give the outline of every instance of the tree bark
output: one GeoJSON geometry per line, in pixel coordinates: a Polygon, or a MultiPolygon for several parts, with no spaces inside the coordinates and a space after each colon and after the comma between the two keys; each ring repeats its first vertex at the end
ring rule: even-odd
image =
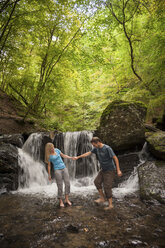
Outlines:
{"type": "Polygon", "coordinates": [[[108,6],[108,4],[106,4],[109,9],[114,17],[120,25],[122,25],[125,36],[127,39],[129,44],[130,50],[131,64],[131,68],[135,76],[141,81],[142,81],[142,79],[138,73],[136,71],[134,64],[134,53],[133,46],[131,38],[131,35],[129,36],[126,26],[126,22],[130,21],[132,19],[136,12],[138,7],[136,7],[134,12],[128,20],[126,20],[125,15],[125,9],[129,1],[129,0],[126,1],[126,2],[123,0],[123,4],[122,9],[123,18],[124,19],[120,20],[115,13],[113,8],[113,4],[110,2],[108,6]]]}
{"type": "Polygon", "coordinates": [[[14,3],[14,5],[12,9],[9,17],[6,23],[0,36],[0,44],[2,40],[8,26],[10,21],[11,21],[12,16],[15,10],[17,3],[21,0],[16,0],[14,3]]]}
{"type": "MultiPolygon", "coordinates": [[[[62,50],[56,61],[53,64],[53,60],[51,60],[51,64],[46,68],[46,64],[44,60],[42,63],[41,70],[41,75],[40,80],[43,80],[39,82],[41,83],[41,85],[38,89],[37,93],[32,102],[29,106],[25,115],[23,119],[23,121],[25,120],[28,115],[30,111],[34,106],[35,105],[37,106],[39,103],[39,99],[41,96],[41,91],[42,93],[44,89],[47,81],[49,78],[54,68],[60,60],[62,57],[64,53],[71,43],[73,41],[80,30],[84,23],[84,21],[82,24],[77,30],[65,47],[62,50]],[[43,73],[44,71],[44,75],[43,73]],[[43,67],[45,68],[42,68],[43,67]]],[[[47,59],[48,54],[46,54],[44,58],[45,59],[47,59]]]]}
{"type": "Polygon", "coordinates": [[[28,105],[28,103],[25,98],[24,98],[20,92],[18,92],[9,82],[8,86],[9,84],[10,88],[13,88],[11,89],[17,93],[17,95],[19,95],[25,104],[28,105]]]}

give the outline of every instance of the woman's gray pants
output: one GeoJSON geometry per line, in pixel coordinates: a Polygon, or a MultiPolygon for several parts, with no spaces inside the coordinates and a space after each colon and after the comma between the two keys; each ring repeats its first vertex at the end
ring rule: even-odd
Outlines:
{"type": "Polygon", "coordinates": [[[68,195],[70,192],[70,183],[68,170],[69,169],[65,168],[60,170],[55,170],[55,177],[58,189],[58,197],[59,199],[62,198],[63,192],[63,182],[64,180],[65,188],[65,195],[68,195]]]}

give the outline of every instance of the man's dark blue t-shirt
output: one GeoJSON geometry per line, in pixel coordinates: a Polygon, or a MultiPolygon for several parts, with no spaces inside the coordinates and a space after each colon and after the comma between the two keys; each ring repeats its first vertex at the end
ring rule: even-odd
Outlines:
{"type": "Polygon", "coordinates": [[[115,166],[114,159],[113,161],[113,156],[116,156],[111,147],[107,145],[104,144],[102,148],[94,148],[90,151],[95,154],[96,154],[97,157],[100,163],[100,165],[103,171],[110,171],[115,170],[116,167],[115,166]]]}

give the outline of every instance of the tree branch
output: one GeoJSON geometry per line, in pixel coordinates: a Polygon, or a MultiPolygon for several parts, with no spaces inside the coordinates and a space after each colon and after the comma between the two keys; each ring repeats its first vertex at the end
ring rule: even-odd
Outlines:
{"type": "Polygon", "coordinates": [[[28,105],[28,103],[21,93],[19,91],[18,93],[18,89],[17,91],[9,82],[8,86],[9,84],[10,88],[18,94],[26,105],[28,105]]]}
{"type": "Polygon", "coordinates": [[[2,32],[0,36],[0,44],[3,37],[9,23],[11,19],[17,4],[20,0],[16,0],[14,3],[14,5],[11,12],[7,22],[4,27],[2,32]]]}
{"type": "MultiPolygon", "coordinates": [[[[142,79],[138,74],[135,69],[134,64],[134,54],[133,47],[131,39],[132,33],[129,37],[129,35],[126,28],[126,22],[129,20],[126,20],[125,11],[125,9],[129,1],[129,0],[126,1],[126,2],[123,0],[122,3],[123,6],[122,7],[123,20],[121,22],[119,19],[116,15],[113,9],[113,6],[111,2],[109,3],[110,5],[110,9],[109,6],[106,4],[110,10],[115,19],[119,22],[118,23],[122,25],[123,26],[123,30],[126,37],[128,41],[130,49],[131,63],[131,68],[135,76],[141,81],[142,81],[142,79]]],[[[131,18],[133,18],[133,17],[136,12],[138,7],[137,7],[134,13],[131,18]]]]}

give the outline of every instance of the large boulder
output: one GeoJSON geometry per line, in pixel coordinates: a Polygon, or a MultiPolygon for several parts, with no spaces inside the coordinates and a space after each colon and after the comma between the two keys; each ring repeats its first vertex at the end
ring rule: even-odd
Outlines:
{"type": "Polygon", "coordinates": [[[18,187],[18,176],[19,172],[18,161],[18,149],[14,146],[10,144],[2,144],[0,147],[0,189],[6,189],[7,191],[12,190],[16,190],[18,187]]]}
{"type": "Polygon", "coordinates": [[[100,125],[95,134],[101,138],[103,142],[109,145],[116,151],[130,150],[136,147],[140,146],[139,149],[144,144],[145,136],[145,131],[144,122],[146,115],[146,107],[142,103],[136,102],[119,101],[111,102],[103,112],[100,121],[100,125]]]}
{"type": "Polygon", "coordinates": [[[161,131],[156,131],[158,132],[148,132],[145,134],[149,149],[149,150],[156,158],[160,159],[165,160],[165,132],[161,131]]]}
{"type": "Polygon", "coordinates": [[[2,143],[6,143],[11,144],[20,148],[22,148],[24,141],[24,137],[20,134],[13,134],[9,135],[5,134],[6,135],[1,135],[0,138],[0,144],[2,143]]]}
{"type": "Polygon", "coordinates": [[[153,200],[155,199],[160,202],[165,204],[165,162],[163,161],[157,161],[155,162],[151,161],[147,161],[139,167],[138,166],[138,171],[140,192],[140,196],[142,200],[153,200]]]}

